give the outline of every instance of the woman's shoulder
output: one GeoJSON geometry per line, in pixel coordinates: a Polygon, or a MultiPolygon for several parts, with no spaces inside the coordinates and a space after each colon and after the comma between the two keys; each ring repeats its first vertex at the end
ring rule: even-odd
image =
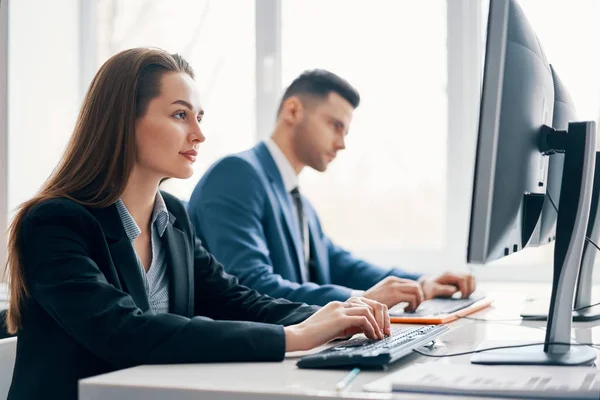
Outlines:
{"type": "Polygon", "coordinates": [[[31,208],[24,217],[24,223],[33,220],[58,220],[62,222],[84,219],[93,218],[93,216],[85,206],[75,201],[65,198],[53,198],[42,201],[31,208]]]}

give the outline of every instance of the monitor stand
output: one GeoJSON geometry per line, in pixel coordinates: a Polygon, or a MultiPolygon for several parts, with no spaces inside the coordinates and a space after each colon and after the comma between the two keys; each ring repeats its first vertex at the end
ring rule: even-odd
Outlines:
{"type": "MultiPolygon", "coordinates": [[[[600,319],[600,304],[592,304],[592,288],[594,264],[597,251],[596,247],[587,241],[584,244],[582,259],[576,287],[573,311],[572,320],[578,322],[592,321],[600,319]]],[[[595,166],[590,213],[587,226],[586,236],[597,245],[599,245],[600,231],[600,213],[598,208],[598,204],[600,195],[600,152],[596,152],[595,166]]],[[[547,320],[548,300],[536,300],[528,304],[521,312],[521,317],[526,320],[547,320]]]]}
{"type": "MultiPolygon", "coordinates": [[[[565,152],[564,166],[556,230],[556,240],[554,252],[554,268],[552,289],[545,340],[542,344],[526,347],[529,343],[512,341],[509,345],[522,347],[493,350],[477,353],[472,357],[471,362],[477,364],[508,365],[591,365],[596,358],[596,350],[587,346],[571,345],[572,314],[575,288],[579,272],[590,210],[595,159],[596,134],[595,123],[590,121],[569,123],[568,131],[560,131],[544,126],[540,143],[541,151],[547,154],[553,151],[565,152]]],[[[482,344],[479,350],[508,344],[489,341],[482,344]]]]}

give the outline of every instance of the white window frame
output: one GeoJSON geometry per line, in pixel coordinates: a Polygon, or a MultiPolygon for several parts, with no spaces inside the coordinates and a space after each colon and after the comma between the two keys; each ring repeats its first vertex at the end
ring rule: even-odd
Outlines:
{"type": "Polygon", "coordinates": [[[6,232],[8,228],[8,126],[8,28],[9,0],[0,0],[0,233],[2,250],[0,252],[0,282],[4,281],[4,272],[7,254],[6,255],[7,237],[6,232]]]}
{"type": "Polygon", "coordinates": [[[269,137],[274,126],[275,116],[282,90],[282,56],[281,45],[282,41],[281,20],[281,12],[282,6],[280,0],[255,0],[255,4],[256,60],[256,141],[265,139],[269,137]]]}
{"type": "Polygon", "coordinates": [[[447,182],[446,191],[448,200],[446,206],[446,247],[444,253],[452,260],[466,260],[466,245],[468,241],[469,226],[468,221],[470,217],[473,180],[474,157],[476,146],[482,75],[480,65],[482,57],[481,1],[447,0],[447,23],[448,115],[447,182]]]}

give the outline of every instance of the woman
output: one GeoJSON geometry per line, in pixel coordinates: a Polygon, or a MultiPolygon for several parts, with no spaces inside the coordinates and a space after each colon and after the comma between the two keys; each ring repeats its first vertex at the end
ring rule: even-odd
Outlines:
{"type": "Polygon", "coordinates": [[[321,309],[264,296],[238,284],[198,242],[184,208],[176,198],[157,189],[162,179],[169,178],[190,178],[198,146],[205,139],[199,126],[203,115],[191,68],[181,57],[158,50],[141,48],[124,51],[110,58],[97,73],[85,98],[76,126],[63,158],[37,196],[22,205],[11,226],[9,242],[10,306],[7,323],[10,332],[18,332],[17,357],[9,396],[10,400],[42,398],[76,399],[78,379],[140,364],[282,360],[286,351],[310,349],[336,338],[363,332],[373,340],[390,333],[386,306],[369,300],[353,298],[344,303],[331,303],[321,309]]]}

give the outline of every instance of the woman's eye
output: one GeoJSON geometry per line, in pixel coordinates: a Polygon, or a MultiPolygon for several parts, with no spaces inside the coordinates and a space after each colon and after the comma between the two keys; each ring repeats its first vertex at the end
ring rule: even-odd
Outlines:
{"type": "Polygon", "coordinates": [[[185,112],[178,112],[174,114],[175,117],[179,119],[184,119],[185,117],[185,112]]]}

